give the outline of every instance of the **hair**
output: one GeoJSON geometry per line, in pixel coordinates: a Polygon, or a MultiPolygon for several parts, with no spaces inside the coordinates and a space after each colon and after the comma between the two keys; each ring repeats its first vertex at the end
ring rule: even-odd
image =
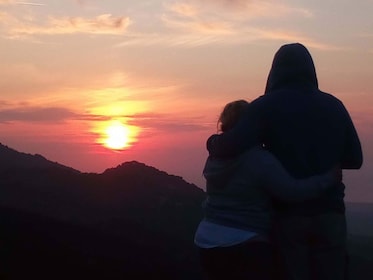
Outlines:
{"type": "Polygon", "coordinates": [[[243,114],[244,110],[245,111],[249,104],[250,103],[244,100],[237,100],[226,104],[218,119],[218,131],[223,132],[225,132],[230,129],[236,124],[239,119],[243,114]]]}

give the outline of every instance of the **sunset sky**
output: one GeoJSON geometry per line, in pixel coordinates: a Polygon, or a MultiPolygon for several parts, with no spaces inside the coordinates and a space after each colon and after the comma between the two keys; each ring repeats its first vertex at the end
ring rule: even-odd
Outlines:
{"type": "Polygon", "coordinates": [[[267,0],[131,0],[45,0],[26,2],[11,0],[0,0],[0,143],[22,152],[42,155],[49,159],[85,172],[101,172],[126,161],[138,160],[203,187],[202,170],[206,156],[205,141],[210,134],[215,133],[217,116],[226,102],[243,98],[251,100],[262,94],[274,54],[281,45],[294,42],[303,43],[310,51],[314,59],[321,90],[332,93],[346,105],[357,128],[363,146],[364,164],[362,170],[345,172],[347,201],[373,201],[373,1],[323,0],[308,1],[304,0],[267,0]],[[108,147],[109,135],[104,134],[109,130],[129,139],[127,146],[115,149],[108,147]],[[127,126],[115,130],[117,123],[127,126]]]}

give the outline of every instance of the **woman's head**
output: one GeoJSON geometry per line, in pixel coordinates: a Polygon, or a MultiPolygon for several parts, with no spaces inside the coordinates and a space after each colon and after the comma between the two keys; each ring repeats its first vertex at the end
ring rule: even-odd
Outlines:
{"type": "Polygon", "coordinates": [[[237,122],[242,115],[244,111],[245,111],[249,104],[247,101],[243,100],[236,100],[225,105],[225,106],[219,117],[218,122],[218,131],[225,132],[233,127],[237,122]]]}

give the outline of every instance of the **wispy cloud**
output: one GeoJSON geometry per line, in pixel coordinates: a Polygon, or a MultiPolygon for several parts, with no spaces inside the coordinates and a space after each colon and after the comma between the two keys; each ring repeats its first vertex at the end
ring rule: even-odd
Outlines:
{"type": "Polygon", "coordinates": [[[207,0],[203,1],[197,0],[189,0],[191,1],[177,2],[170,2],[165,5],[168,10],[180,16],[218,17],[222,17],[234,19],[245,20],[259,18],[279,18],[289,16],[295,16],[307,18],[313,17],[313,12],[301,7],[296,7],[282,4],[277,1],[247,0],[207,0]]]}
{"type": "Polygon", "coordinates": [[[211,123],[207,126],[202,122],[199,116],[195,117],[183,117],[185,118],[176,117],[172,114],[148,113],[143,113],[139,114],[135,114],[130,116],[125,116],[128,120],[128,124],[136,126],[146,128],[158,131],[177,132],[199,131],[206,129],[206,127],[210,128],[211,123]]]}
{"type": "Polygon", "coordinates": [[[15,2],[15,4],[22,5],[37,6],[44,6],[46,5],[42,3],[26,2],[15,2]]]}
{"type": "Polygon", "coordinates": [[[334,50],[342,50],[342,47],[329,44],[316,41],[316,40],[301,33],[283,30],[269,29],[263,29],[259,28],[257,29],[251,29],[252,33],[258,37],[267,40],[271,40],[289,42],[300,42],[310,47],[317,49],[330,51],[334,50]]]}
{"type": "Polygon", "coordinates": [[[87,1],[85,0],[75,0],[73,1],[82,6],[86,5],[87,1]]]}
{"type": "Polygon", "coordinates": [[[10,5],[15,3],[15,1],[11,0],[0,0],[0,5],[10,5]]]}
{"type": "Polygon", "coordinates": [[[64,121],[70,119],[76,118],[77,116],[76,114],[68,109],[60,107],[29,107],[20,107],[0,110],[0,122],[12,122],[16,121],[29,122],[54,122],[52,123],[64,121]]]}
{"type": "Polygon", "coordinates": [[[46,5],[42,3],[30,2],[22,2],[14,0],[0,0],[0,5],[21,5],[38,6],[43,6],[46,5]]]}
{"type": "Polygon", "coordinates": [[[163,16],[162,19],[163,23],[167,26],[171,28],[176,28],[180,30],[193,32],[194,33],[215,35],[222,34],[222,35],[227,34],[232,34],[236,33],[234,28],[234,24],[232,22],[221,20],[210,20],[198,19],[189,21],[185,20],[176,19],[171,17],[163,16]]]}
{"type": "Polygon", "coordinates": [[[4,100],[0,100],[0,108],[5,107],[7,107],[11,104],[9,102],[4,100]]]}
{"type": "Polygon", "coordinates": [[[48,17],[47,23],[35,25],[30,22],[24,22],[18,21],[17,24],[13,24],[10,28],[10,34],[15,35],[48,35],[71,34],[79,33],[98,34],[105,34],[116,35],[123,34],[127,29],[131,23],[130,17],[120,16],[116,17],[110,14],[103,14],[94,18],[72,17],[48,17]]]}
{"type": "Polygon", "coordinates": [[[193,17],[199,14],[199,10],[196,6],[186,3],[173,3],[167,7],[169,10],[181,16],[189,17],[193,17]]]}
{"type": "MultiPolygon", "coordinates": [[[[301,42],[312,48],[329,51],[334,50],[340,50],[344,48],[327,43],[321,42],[316,39],[296,31],[281,29],[239,26],[230,25],[229,23],[207,22],[205,23],[201,22],[193,24],[177,22],[177,25],[184,32],[177,32],[169,34],[155,33],[157,34],[129,34],[124,36],[125,40],[114,47],[122,47],[134,45],[145,46],[157,45],[168,46],[195,47],[212,44],[227,45],[236,45],[265,40],[272,41],[277,41],[285,43],[290,42],[301,42]]],[[[175,28],[176,24],[172,23],[175,28]]]]}
{"type": "MultiPolygon", "coordinates": [[[[170,3],[165,7],[168,12],[161,16],[162,21],[168,28],[195,35],[204,35],[219,36],[225,39],[224,37],[233,35],[242,37],[248,33],[259,36],[256,38],[268,37],[269,31],[257,32],[261,30],[255,27],[254,19],[265,19],[269,21],[273,19],[283,18],[296,15],[303,17],[311,17],[312,13],[306,9],[292,7],[281,4],[276,1],[240,0],[210,0],[202,1],[192,0],[187,2],[170,3]]],[[[280,33],[272,38],[278,40],[280,33]]]]}
{"type": "Polygon", "coordinates": [[[179,118],[172,114],[165,114],[149,112],[119,115],[107,115],[87,113],[77,113],[66,107],[31,106],[30,104],[26,104],[17,106],[8,102],[0,100],[0,123],[10,123],[14,122],[33,123],[61,123],[67,121],[82,121],[95,123],[100,122],[106,122],[115,119],[125,120],[127,124],[142,128],[147,130],[151,133],[157,131],[177,132],[196,131],[206,129],[206,125],[202,122],[200,116],[179,118]]]}
{"type": "Polygon", "coordinates": [[[163,24],[169,32],[146,34],[129,34],[124,41],[116,46],[141,45],[162,45],[193,47],[211,44],[241,44],[256,41],[271,40],[275,41],[288,42],[300,41],[311,47],[326,50],[335,50],[339,49],[338,47],[325,43],[319,41],[297,31],[273,28],[271,26],[271,19],[274,22],[281,18],[285,19],[290,16],[298,16],[300,20],[309,18],[313,16],[312,12],[306,9],[287,6],[274,1],[221,0],[209,0],[203,1],[192,0],[181,2],[170,2],[165,5],[166,12],[160,18],[163,24]],[[258,19],[265,19],[268,24],[262,27],[257,23],[258,19]]]}
{"type": "Polygon", "coordinates": [[[173,114],[167,114],[148,112],[144,112],[142,113],[129,114],[119,115],[112,115],[110,116],[94,114],[85,114],[77,115],[76,119],[94,122],[104,122],[116,119],[122,120],[129,125],[142,128],[150,133],[163,132],[177,132],[198,131],[212,128],[210,123],[206,125],[205,123],[201,122],[202,116],[184,117],[176,116],[173,114]]]}

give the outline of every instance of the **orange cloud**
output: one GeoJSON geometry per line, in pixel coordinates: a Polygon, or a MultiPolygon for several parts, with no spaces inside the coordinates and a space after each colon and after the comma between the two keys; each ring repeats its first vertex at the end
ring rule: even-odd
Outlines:
{"type": "Polygon", "coordinates": [[[275,40],[287,42],[301,42],[309,47],[311,47],[315,49],[326,50],[330,51],[331,50],[341,50],[344,48],[328,44],[316,41],[316,40],[304,35],[300,33],[289,31],[282,30],[264,29],[252,29],[252,32],[258,36],[264,39],[271,40],[275,40]]]}
{"type": "Polygon", "coordinates": [[[0,0],[0,5],[8,5],[13,4],[16,2],[12,0],[0,0]]]}
{"type": "Polygon", "coordinates": [[[175,116],[174,114],[144,113],[139,114],[135,114],[131,116],[125,116],[129,119],[128,123],[136,126],[150,129],[154,129],[158,131],[177,132],[196,131],[205,130],[206,128],[210,128],[210,123],[207,124],[201,121],[202,116],[189,117],[185,117],[175,116]]]}
{"type": "Polygon", "coordinates": [[[33,107],[23,106],[18,108],[6,109],[0,110],[0,122],[12,122],[16,121],[29,122],[58,122],[77,117],[76,114],[69,110],[65,108],[59,107],[33,107]]]}
{"type": "Polygon", "coordinates": [[[277,18],[291,15],[304,17],[308,18],[313,17],[313,13],[309,10],[303,8],[299,8],[279,3],[278,1],[246,0],[208,0],[204,1],[196,0],[192,0],[187,3],[183,2],[170,4],[168,8],[171,11],[181,16],[209,15],[216,14],[220,15],[224,14],[225,16],[229,15],[237,19],[238,15],[241,19],[264,18],[277,18]]]}
{"type": "Polygon", "coordinates": [[[78,17],[49,17],[48,21],[46,25],[34,25],[18,22],[18,25],[10,28],[10,33],[14,35],[26,35],[43,34],[48,35],[71,34],[77,33],[100,34],[107,34],[116,35],[123,34],[127,29],[131,23],[130,17],[115,17],[110,14],[102,14],[93,19],[78,17]]]}
{"type": "MultiPolygon", "coordinates": [[[[202,1],[192,0],[187,2],[173,3],[166,7],[167,11],[161,18],[164,24],[169,28],[187,33],[191,35],[191,42],[197,42],[201,43],[201,39],[206,43],[219,41],[216,37],[203,39],[197,37],[202,35],[204,36],[208,35],[215,36],[219,35],[226,36],[236,35],[241,37],[241,41],[231,37],[229,41],[235,43],[244,41],[248,39],[253,40],[246,34],[257,35],[255,39],[264,37],[256,31],[248,30],[247,26],[253,26],[252,21],[258,19],[275,19],[290,16],[312,17],[312,13],[305,9],[288,6],[281,4],[276,1],[221,0],[210,0],[202,1]],[[247,38],[242,38],[244,34],[247,38]]],[[[224,37],[220,39],[228,39],[224,37]]]]}
{"type": "MultiPolygon", "coordinates": [[[[288,30],[278,30],[268,27],[264,28],[256,27],[254,20],[263,19],[271,23],[271,19],[278,20],[279,18],[294,17],[308,18],[313,17],[313,13],[307,9],[290,6],[279,3],[277,1],[219,0],[209,0],[203,1],[191,0],[187,2],[173,3],[166,7],[168,12],[161,16],[164,25],[175,32],[172,38],[158,34],[158,38],[153,38],[153,44],[161,43],[177,45],[196,46],[214,43],[225,44],[240,44],[253,41],[266,40],[281,41],[282,43],[300,41],[311,47],[324,50],[336,50],[340,48],[316,40],[296,31],[288,30]]],[[[123,44],[127,45],[131,44],[131,39],[123,44]]],[[[141,40],[139,37],[136,40],[138,44],[141,40]]]]}
{"type": "MultiPolygon", "coordinates": [[[[162,20],[167,27],[174,30],[174,34],[158,34],[151,39],[147,41],[147,44],[163,44],[185,46],[197,46],[210,44],[214,43],[231,45],[247,43],[247,42],[267,40],[278,41],[282,43],[293,42],[301,42],[312,48],[323,50],[341,50],[341,46],[336,46],[319,41],[300,32],[291,30],[267,28],[256,27],[252,24],[240,21],[232,20],[221,18],[210,19],[201,17],[185,18],[176,17],[171,15],[163,15],[162,20]]],[[[144,38],[139,37],[135,38],[131,38],[118,46],[136,44],[140,44],[146,36],[144,33],[144,38]]]]}
{"type": "Polygon", "coordinates": [[[22,5],[39,6],[43,6],[46,4],[31,2],[23,2],[12,0],[0,0],[0,5],[22,5]]]}
{"type": "Polygon", "coordinates": [[[175,28],[190,32],[206,34],[228,34],[235,33],[234,29],[231,23],[227,21],[219,20],[208,20],[206,19],[186,21],[184,20],[180,20],[165,16],[162,17],[163,23],[167,26],[171,28],[175,28]]]}
{"type": "Polygon", "coordinates": [[[173,4],[172,4],[168,7],[169,9],[177,14],[182,15],[180,16],[191,17],[196,16],[199,12],[197,8],[193,5],[185,3],[175,3],[173,4]]]}

